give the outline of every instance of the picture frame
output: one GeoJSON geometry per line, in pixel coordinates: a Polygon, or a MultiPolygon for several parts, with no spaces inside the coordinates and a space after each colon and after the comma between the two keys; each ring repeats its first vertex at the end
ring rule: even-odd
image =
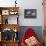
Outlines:
{"type": "Polygon", "coordinates": [[[2,10],[2,15],[9,15],[9,10],[2,10]]]}
{"type": "Polygon", "coordinates": [[[13,9],[14,10],[10,10],[9,13],[11,15],[17,15],[19,13],[17,11],[13,9]]]}
{"type": "Polygon", "coordinates": [[[37,10],[35,9],[24,9],[24,18],[36,18],[37,16],[37,10]]]}

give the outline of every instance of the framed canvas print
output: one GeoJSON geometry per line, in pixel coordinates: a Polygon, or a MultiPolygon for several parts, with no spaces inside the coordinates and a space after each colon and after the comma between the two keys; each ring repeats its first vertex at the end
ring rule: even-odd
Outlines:
{"type": "Polygon", "coordinates": [[[37,10],[35,9],[24,9],[24,18],[36,18],[37,14],[37,10]]]}

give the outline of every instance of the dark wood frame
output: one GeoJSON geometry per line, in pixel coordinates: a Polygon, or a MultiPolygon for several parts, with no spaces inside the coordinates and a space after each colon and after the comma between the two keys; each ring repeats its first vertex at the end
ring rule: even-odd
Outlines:
{"type": "Polygon", "coordinates": [[[24,9],[24,18],[36,18],[37,16],[37,10],[35,9],[24,9]],[[27,13],[30,12],[29,14],[27,13]]]}

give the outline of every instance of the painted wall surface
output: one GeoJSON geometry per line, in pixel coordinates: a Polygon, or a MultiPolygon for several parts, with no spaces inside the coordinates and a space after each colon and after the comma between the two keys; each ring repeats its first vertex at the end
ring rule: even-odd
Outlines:
{"type": "MultiPolygon", "coordinates": [[[[18,4],[16,5],[20,7],[19,14],[20,15],[19,18],[19,24],[22,26],[43,26],[43,9],[42,2],[44,1],[40,0],[17,0],[17,2],[18,4]],[[37,9],[37,18],[33,19],[29,18],[31,19],[25,19],[24,16],[24,9],[37,9]]],[[[15,6],[15,5],[14,1],[16,0],[8,0],[10,1],[6,0],[0,0],[0,6],[4,7],[5,6],[6,7],[15,6]]],[[[13,20],[13,22],[14,22],[14,21],[13,20]]]]}
{"type": "Polygon", "coordinates": [[[21,18],[20,22],[22,26],[23,25],[26,26],[24,25],[29,26],[42,26],[43,24],[43,11],[42,0],[24,0],[24,2],[21,9],[23,8],[23,10],[20,12],[22,12],[20,18],[21,18]],[[35,19],[24,19],[24,9],[33,9],[37,9],[37,18],[35,19]],[[23,17],[23,18],[22,19],[22,17],[23,17]]]}

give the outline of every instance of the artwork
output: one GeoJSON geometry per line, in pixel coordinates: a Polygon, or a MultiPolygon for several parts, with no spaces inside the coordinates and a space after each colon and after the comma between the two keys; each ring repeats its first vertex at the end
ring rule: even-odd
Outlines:
{"type": "Polygon", "coordinates": [[[17,15],[18,13],[18,12],[14,10],[10,10],[9,14],[12,15],[17,15]]]}
{"type": "Polygon", "coordinates": [[[9,15],[9,10],[2,10],[2,15],[9,15]]]}
{"type": "Polygon", "coordinates": [[[24,18],[36,18],[37,14],[37,10],[35,9],[25,9],[24,12],[24,18]]]}

